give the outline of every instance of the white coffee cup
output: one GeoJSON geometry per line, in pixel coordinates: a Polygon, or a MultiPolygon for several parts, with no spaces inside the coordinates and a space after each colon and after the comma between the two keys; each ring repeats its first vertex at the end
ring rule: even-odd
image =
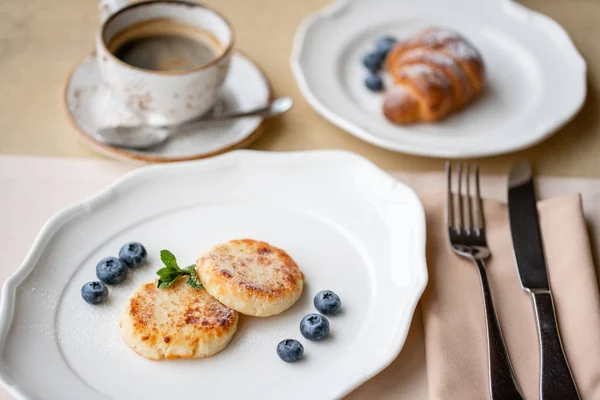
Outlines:
{"type": "Polygon", "coordinates": [[[211,109],[217,100],[220,89],[227,75],[234,41],[234,32],[230,23],[217,12],[201,4],[183,1],[157,0],[127,5],[126,0],[100,0],[101,25],[96,37],[96,55],[101,75],[105,85],[104,90],[110,97],[111,104],[124,109],[133,115],[141,122],[154,125],[173,124],[192,119],[205,113],[211,109]],[[165,18],[197,28],[209,34],[217,43],[220,49],[210,61],[187,69],[171,71],[145,69],[128,64],[115,56],[108,47],[117,34],[137,24],[165,18]]]}

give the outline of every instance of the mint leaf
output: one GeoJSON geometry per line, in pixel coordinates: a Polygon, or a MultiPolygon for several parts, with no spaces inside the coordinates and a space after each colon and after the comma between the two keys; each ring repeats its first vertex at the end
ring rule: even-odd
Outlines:
{"type": "Polygon", "coordinates": [[[158,275],[161,276],[168,274],[176,274],[174,273],[181,274],[183,271],[178,267],[164,267],[160,269],[157,272],[158,275]]]}
{"type": "Polygon", "coordinates": [[[164,280],[161,278],[160,277],[157,286],[158,288],[162,289],[166,288],[170,286],[174,283],[176,279],[170,280],[164,280]]]}
{"type": "Polygon", "coordinates": [[[191,286],[196,289],[202,288],[202,285],[197,276],[195,265],[191,265],[182,270],[177,264],[175,256],[169,250],[161,250],[160,255],[161,259],[165,266],[157,271],[159,278],[157,286],[159,288],[166,288],[170,286],[181,276],[189,276],[187,283],[191,286]]]}
{"type": "Polygon", "coordinates": [[[170,267],[174,267],[178,269],[179,269],[175,256],[169,251],[167,250],[161,250],[160,255],[160,257],[165,266],[170,267]]]}
{"type": "Polygon", "coordinates": [[[202,284],[198,278],[196,270],[195,265],[192,265],[185,268],[184,271],[185,272],[189,274],[189,278],[187,282],[189,285],[196,289],[198,289],[202,288],[202,284]]]}
{"type": "Polygon", "coordinates": [[[176,279],[185,274],[182,270],[177,267],[168,266],[161,269],[157,271],[158,276],[159,274],[158,288],[165,288],[170,286],[174,283],[176,279]]]}

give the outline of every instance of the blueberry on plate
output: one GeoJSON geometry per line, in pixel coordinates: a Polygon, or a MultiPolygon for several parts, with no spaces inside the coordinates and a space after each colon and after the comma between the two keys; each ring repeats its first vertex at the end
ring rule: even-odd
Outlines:
{"type": "Polygon", "coordinates": [[[372,52],[374,53],[367,53],[363,58],[363,64],[367,69],[373,73],[374,73],[381,69],[383,62],[384,56],[377,52],[372,52]]]}
{"type": "Polygon", "coordinates": [[[125,280],[127,276],[128,270],[127,266],[119,259],[114,257],[106,257],[99,262],[96,267],[96,273],[98,278],[103,282],[107,284],[117,284],[125,280]]]}
{"type": "Polygon", "coordinates": [[[394,37],[389,36],[385,36],[380,38],[376,41],[375,47],[376,45],[376,52],[380,54],[380,56],[385,57],[388,53],[394,46],[397,41],[394,37]]]}
{"type": "Polygon", "coordinates": [[[315,296],[314,301],[314,305],[317,310],[322,314],[330,316],[338,314],[341,308],[342,304],[340,299],[338,295],[333,292],[329,290],[325,290],[320,292],[315,296]]]}
{"type": "Polygon", "coordinates": [[[278,344],[277,349],[277,353],[280,358],[284,361],[290,363],[296,362],[300,360],[303,355],[304,349],[302,345],[299,341],[292,339],[285,339],[278,344]]]}
{"type": "Polygon", "coordinates": [[[81,290],[81,294],[84,300],[88,303],[93,305],[97,305],[105,301],[108,296],[109,292],[107,286],[103,283],[99,281],[94,281],[86,283],[82,286],[81,290]]]}
{"type": "Polygon", "coordinates": [[[126,243],[120,250],[119,253],[119,258],[127,267],[134,268],[141,266],[144,262],[146,258],[147,254],[146,250],[143,245],[137,242],[126,243]]]}
{"type": "Polygon", "coordinates": [[[374,74],[369,74],[365,80],[365,84],[368,89],[374,92],[378,92],[383,90],[383,82],[382,78],[378,75],[374,74]]]}
{"type": "Polygon", "coordinates": [[[300,324],[300,331],[303,336],[307,339],[313,341],[318,341],[323,339],[328,336],[330,330],[329,323],[326,317],[322,315],[314,313],[312,313],[305,316],[302,320],[300,324]]]}

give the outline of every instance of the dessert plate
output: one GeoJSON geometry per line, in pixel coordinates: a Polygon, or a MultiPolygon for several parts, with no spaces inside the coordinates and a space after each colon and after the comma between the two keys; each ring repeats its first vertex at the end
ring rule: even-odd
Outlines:
{"type": "Polygon", "coordinates": [[[7,280],[3,288],[0,321],[0,379],[16,399],[154,399],[198,397],[217,398],[306,399],[308,390],[312,399],[340,398],[390,364],[403,346],[415,308],[427,282],[424,211],[414,192],[364,159],[350,153],[334,151],[291,153],[268,153],[237,151],[205,160],[139,168],[94,197],[57,213],[43,228],[22,266],[7,280]],[[159,250],[170,249],[184,266],[193,263],[202,252],[219,242],[244,237],[264,240],[289,252],[305,274],[306,287],[300,299],[292,308],[277,316],[266,318],[241,317],[236,335],[225,350],[208,359],[150,361],[134,353],[121,339],[118,325],[119,315],[135,286],[153,280],[160,266],[159,250]],[[116,255],[121,245],[133,239],[145,244],[149,255],[147,265],[131,271],[125,283],[110,286],[109,302],[92,307],[82,300],[79,289],[86,281],[95,280],[95,265],[103,256],[116,255]],[[315,293],[328,288],[339,294],[343,303],[343,314],[330,318],[331,336],[320,342],[309,342],[301,337],[298,326],[303,315],[315,311],[312,302],[315,293]],[[276,356],[276,343],[286,338],[302,339],[305,349],[305,359],[295,364],[286,364],[276,356]]]}
{"type": "MultiPolygon", "coordinates": [[[[68,78],[65,88],[64,101],[68,116],[84,143],[96,151],[111,158],[141,162],[161,162],[178,161],[204,158],[249,145],[260,136],[263,118],[256,117],[227,121],[207,123],[205,128],[184,133],[176,136],[160,147],[144,151],[116,148],[102,143],[95,138],[95,132],[102,127],[120,125],[136,125],[142,123],[138,118],[125,108],[111,103],[112,97],[107,93],[98,68],[95,55],[90,55],[77,66],[68,78]]],[[[238,51],[233,53],[229,72],[216,107],[219,112],[232,112],[257,108],[267,104],[273,98],[269,82],[256,63],[238,51]]]]}
{"type": "Polygon", "coordinates": [[[292,69],[302,93],[315,110],[334,124],[363,140],[386,149],[425,156],[457,158],[489,156],[523,149],[544,140],[573,117],[583,104],[586,94],[586,64],[563,29],[552,19],[524,7],[511,0],[375,0],[340,0],[307,19],[297,31],[291,57],[292,69]],[[466,109],[438,123],[401,126],[392,124],[386,120],[381,111],[382,95],[369,92],[363,84],[367,72],[362,63],[362,56],[372,49],[377,38],[384,35],[406,37],[427,26],[440,26],[456,30],[469,39],[482,53],[487,70],[486,93],[466,109]]]}

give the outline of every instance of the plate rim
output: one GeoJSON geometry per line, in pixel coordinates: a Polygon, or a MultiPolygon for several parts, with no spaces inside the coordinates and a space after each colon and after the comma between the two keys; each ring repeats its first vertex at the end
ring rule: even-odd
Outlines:
{"type": "MultiPolygon", "coordinates": [[[[90,135],[87,134],[70,111],[68,98],[69,94],[69,90],[74,74],[83,63],[90,58],[96,58],[96,51],[94,50],[74,65],[70,70],[63,84],[61,100],[63,110],[69,123],[76,133],[79,140],[92,150],[100,154],[117,160],[135,163],[139,164],[144,163],[166,163],[197,160],[211,157],[225,153],[248,146],[258,139],[264,133],[266,122],[266,118],[262,118],[257,126],[243,139],[225,148],[211,152],[181,157],[162,157],[155,155],[147,155],[143,153],[132,152],[105,144],[95,139],[90,135]]],[[[262,66],[246,53],[238,49],[234,49],[232,56],[240,56],[250,62],[258,71],[266,85],[268,94],[267,101],[269,102],[275,100],[275,96],[272,84],[262,66]]]]}
{"type": "Polygon", "coordinates": [[[302,95],[316,112],[331,123],[357,138],[373,145],[396,152],[435,158],[465,158],[488,157],[510,153],[532,147],[547,139],[563,127],[577,115],[583,106],[587,97],[587,63],[564,28],[557,22],[548,16],[539,12],[528,8],[514,0],[495,0],[501,8],[505,8],[507,15],[512,14],[511,18],[518,16],[537,19],[540,23],[537,29],[542,29],[554,39],[562,43],[561,51],[570,53],[569,57],[577,66],[579,76],[572,79],[578,83],[578,97],[566,102],[565,112],[535,124],[534,134],[528,135],[529,139],[492,149],[479,150],[467,149],[459,150],[436,147],[432,148],[423,147],[419,144],[415,144],[390,141],[371,134],[368,130],[330,109],[321,101],[317,93],[312,91],[301,63],[303,51],[307,46],[305,39],[310,31],[319,21],[334,17],[353,3],[358,3],[362,0],[337,0],[305,18],[295,33],[289,62],[296,81],[302,95]]]}
{"type": "MultiPolygon", "coordinates": [[[[405,329],[397,332],[387,357],[382,357],[378,366],[355,381],[336,391],[340,397],[345,396],[389,366],[396,358],[404,346],[416,308],[428,283],[428,272],[425,252],[426,240],[426,224],[424,207],[416,192],[408,185],[398,180],[369,160],[355,153],[344,150],[323,150],[284,152],[267,152],[243,149],[230,152],[208,159],[188,161],[184,162],[149,165],[129,171],[109,185],[89,197],[61,209],[46,221],[37,235],[23,262],[4,282],[0,299],[0,359],[14,319],[15,304],[17,299],[16,289],[38,265],[39,257],[46,245],[61,227],[72,218],[110,199],[113,193],[134,183],[145,176],[161,170],[184,170],[190,166],[226,162],[240,163],[249,158],[278,158],[284,162],[291,156],[305,158],[309,160],[315,156],[324,158],[341,157],[355,164],[362,164],[360,169],[367,169],[370,174],[376,174],[389,180],[393,185],[393,189],[400,187],[411,197],[411,205],[419,215],[417,219],[418,227],[414,228],[417,234],[418,248],[414,253],[418,258],[419,265],[415,265],[415,270],[421,273],[415,274],[413,296],[407,302],[407,324],[405,329]]],[[[4,387],[16,400],[29,400],[25,392],[6,372],[5,366],[0,363],[0,386],[4,387]]]]}

